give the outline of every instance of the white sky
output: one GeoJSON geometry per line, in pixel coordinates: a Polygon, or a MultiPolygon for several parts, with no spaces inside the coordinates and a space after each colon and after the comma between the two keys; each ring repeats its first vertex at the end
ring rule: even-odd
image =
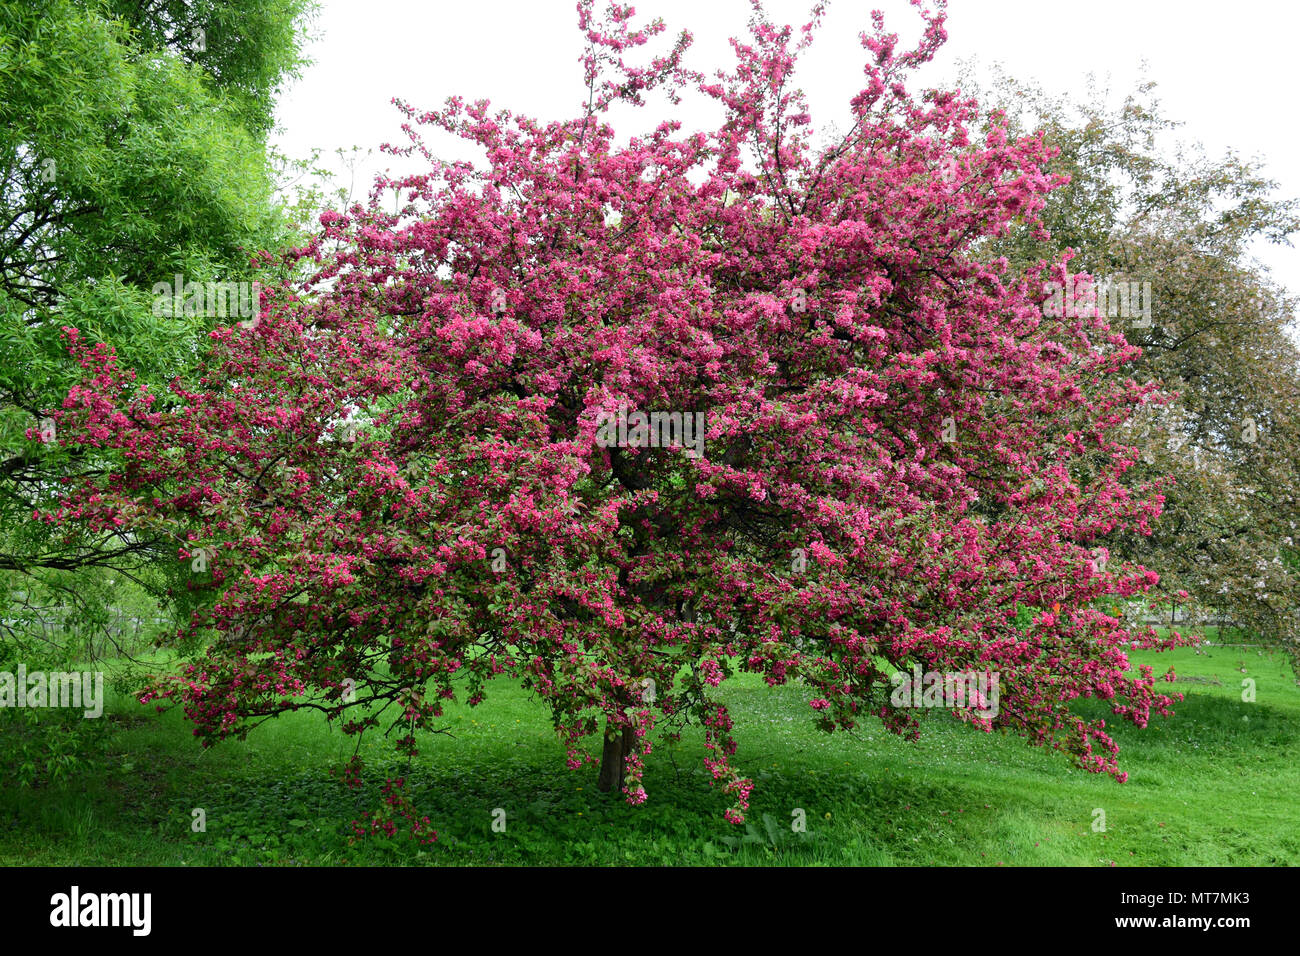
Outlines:
{"type": "MultiPolygon", "coordinates": [[[[995,62],[1016,78],[1035,82],[1048,91],[1082,96],[1091,71],[1116,105],[1136,85],[1143,60],[1167,118],[1183,121],[1182,139],[1202,142],[1212,157],[1231,149],[1243,157],[1262,159],[1282,198],[1300,196],[1296,110],[1290,98],[1300,79],[1295,40],[1300,22],[1300,4],[1287,0],[1236,0],[1229,4],[1190,0],[1090,0],[1082,4],[1035,0],[950,0],[947,43],[920,77],[919,86],[950,86],[963,59],[971,61],[982,80],[995,62]]],[[[390,97],[399,96],[420,109],[438,108],[449,95],[490,99],[494,106],[548,120],[576,116],[584,93],[578,57],[583,45],[572,0],[322,0],[316,40],[307,51],[317,61],[280,100],[278,147],[292,155],[307,155],[313,147],[374,149],[369,161],[358,166],[354,196],[363,197],[375,170],[401,167],[377,149],[382,142],[405,143],[390,97]]],[[[847,99],[860,88],[863,55],[856,34],[870,25],[870,10],[883,9],[888,30],[900,33],[906,49],[919,34],[920,18],[905,0],[832,1],[821,34],[801,65],[801,84],[811,100],[814,123],[843,122],[847,99]]],[[[669,28],[652,47],[687,27],[695,36],[688,63],[707,72],[733,61],[727,37],[744,35],[750,8],[748,0],[644,0],[636,5],[639,22],[662,16],[669,28]]],[[[1255,252],[1292,291],[1300,291],[1300,250],[1260,245],[1255,252]]],[[[776,23],[805,23],[812,0],[767,0],[767,8],[776,23]]],[[[661,118],[652,99],[633,128],[615,122],[620,132],[652,128],[661,118]]],[[[690,129],[701,115],[684,108],[678,115],[690,129]]],[[[431,141],[438,155],[452,156],[454,149],[431,141]]]]}

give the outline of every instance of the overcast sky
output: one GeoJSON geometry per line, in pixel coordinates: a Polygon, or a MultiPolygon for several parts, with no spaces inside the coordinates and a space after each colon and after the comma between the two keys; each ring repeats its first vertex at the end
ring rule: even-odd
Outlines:
{"type": "MultiPolygon", "coordinates": [[[[1212,156],[1229,149],[1262,161],[1284,197],[1300,196],[1296,110],[1291,98],[1300,78],[1296,41],[1300,4],[1287,0],[1236,0],[1228,4],[1189,0],[1089,0],[1083,3],[1053,3],[1048,0],[950,0],[947,43],[919,79],[923,86],[949,86],[964,60],[984,79],[994,64],[1051,92],[1084,95],[1091,72],[1116,104],[1137,84],[1144,61],[1166,116],[1184,123],[1180,137],[1203,143],[1212,156]]],[[[356,195],[363,195],[375,170],[401,167],[377,149],[382,142],[404,142],[390,98],[397,95],[421,109],[436,108],[450,95],[490,99],[495,106],[547,120],[576,116],[584,92],[577,60],[582,48],[573,0],[321,0],[321,11],[308,52],[317,62],[280,99],[278,146],[292,155],[357,146],[375,150],[355,184],[356,195]]],[[[905,0],[854,2],[832,2],[821,35],[801,66],[801,84],[811,99],[814,122],[843,122],[848,97],[859,89],[863,52],[856,39],[874,7],[885,11],[887,27],[911,42],[919,35],[920,18],[905,0]]],[[[671,35],[686,27],[695,35],[689,63],[708,72],[732,60],[726,38],[745,34],[749,0],[646,0],[635,4],[639,19],[663,16],[671,35]]],[[[1292,291],[1300,291],[1300,251],[1260,245],[1256,253],[1292,291]]],[[[773,21],[798,25],[806,21],[811,0],[767,0],[773,21]]],[[[685,109],[679,116],[691,127],[697,118],[685,109]]],[[[454,155],[435,143],[439,155],[454,155]]]]}

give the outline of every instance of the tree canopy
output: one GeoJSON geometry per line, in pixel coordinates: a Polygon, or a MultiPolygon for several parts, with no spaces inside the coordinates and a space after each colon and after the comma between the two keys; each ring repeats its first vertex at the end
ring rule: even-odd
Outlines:
{"type": "Polygon", "coordinates": [[[795,31],[755,14],[732,67],[708,78],[686,67],[687,34],[639,67],[629,60],[664,30],[613,4],[602,21],[584,0],[586,105],[574,119],[545,122],[454,97],[439,111],[401,105],[416,150],[422,126],[450,131],[481,148],[482,163],[449,163],[377,188],[371,203],[321,215],[319,233],[280,264],[298,277],[268,283],[256,321],[216,327],[199,375],[156,387],[107,338],[70,325],[63,334],[83,373],[53,417],[61,450],[112,450],[121,464],[77,483],[41,518],[48,526],[169,538],[200,602],[186,636],[207,645],[182,676],[161,678],[147,695],[180,703],[208,742],[292,709],[318,708],[356,734],[385,722],[414,754],[417,730],[436,730],[446,699],[482,701],[499,675],[521,682],[547,702],[574,767],[591,758],[583,739],[604,732],[602,781],[644,801],[642,766],[653,728],[703,727],[712,775],[732,798],[727,818],[742,821],[752,783],[734,761],[733,719],[717,688],[736,669],[807,687],[810,717],[829,732],[878,718],[897,733],[917,732],[917,712],[890,702],[893,674],[911,669],[999,675],[997,707],[980,693],[951,710],[979,730],[1009,730],[1124,780],[1104,721],[1081,718],[1071,704],[1093,696],[1139,727],[1171,705],[1149,666],[1130,675],[1126,648],[1172,646],[1182,638],[1129,627],[1097,599],[1142,595],[1158,578],[1139,564],[1097,561],[1097,544],[1122,529],[1145,535],[1162,504],[1159,479],[1132,481],[1139,452],[1125,431],[1158,397],[1122,371],[1138,353],[1100,314],[1045,315],[1043,283],[1068,272],[1060,259],[1018,269],[981,251],[1020,226],[1041,233],[1041,211],[1064,179],[1047,171],[1049,145],[996,124],[973,139],[978,104],[953,92],[909,93],[909,74],[944,42],[944,13],[926,14],[923,41],[906,51],[875,16],[849,132],[822,146],[793,73],[822,15],[795,31]],[[726,114],[718,129],[692,133],[668,119],[620,141],[607,120],[610,105],[689,91],[714,99],[726,114]],[[381,209],[378,193],[396,185],[404,200],[396,212],[381,209]]]}

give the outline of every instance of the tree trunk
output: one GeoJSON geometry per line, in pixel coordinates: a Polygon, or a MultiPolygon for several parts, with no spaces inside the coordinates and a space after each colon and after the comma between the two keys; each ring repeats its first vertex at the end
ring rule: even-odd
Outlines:
{"type": "Polygon", "coordinates": [[[607,723],[597,786],[600,791],[607,792],[615,789],[621,790],[624,783],[625,769],[625,758],[635,745],[635,732],[631,727],[624,727],[621,734],[607,723]]]}

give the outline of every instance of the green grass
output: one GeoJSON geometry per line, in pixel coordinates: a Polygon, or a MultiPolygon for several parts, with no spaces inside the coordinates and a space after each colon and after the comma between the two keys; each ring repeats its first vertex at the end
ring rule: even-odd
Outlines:
{"type": "MultiPolygon", "coordinates": [[[[724,798],[710,786],[694,730],[676,748],[660,742],[647,762],[648,803],[635,807],[595,789],[595,767],[571,772],[542,706],[518,689],[497,681],[482,707],[450,709],[447,722],[454,736],[428,736],[410,769],[377,734],[362,750],[372,764],[360,797],[330,778],[356,743],[305,712],[257,728],[248,740],[201,750],[179,712],[162,714],[119,697],[110,701],[102,747],[57,783],[0,791],[0,863],[46,865],[621,864],[940,865],[1294,865],[1300,862],[1300,819],[1294,809],[1300,781],[1300,689],[1282,659],[1238,646],[1131,655],[1162,673],[1173,664],[1188,700],[1143,731],[1111,720],[1128,783],[1072,769],[1065,758],[1008,736],[983,734],[935,713],[916,744],[889,735],[876,723],[855,734],[826,735],[811,727],[808,693],[798,686],[771,689],[746,674],[725,685],[739,743],[736,764],[756,780],[747,827],[723,822],[724,798]],[[438,842],[424,847],[399,836],[349,843],[349,822],[379,804],[378,785],[386,774],[404,773],[413,803],[438,829],[438,842]],[[1245,676],[1257,681],[1257,702],[1240,700],[1245,676]],[[206,810],[206,833],[191,832],[192,809],[206,810]],[[505,810],[506,832],[492,832],[493,810],[505,810]],[[796,808],[808,821],[805,834],[790,830],[796,808]],[[1095,809],[1105,810],[1106,832],[1093,832],[1095,809]]],[[[1110,717],[1104,706],[1085,702],[1092,715],[1110,717]]]]}

